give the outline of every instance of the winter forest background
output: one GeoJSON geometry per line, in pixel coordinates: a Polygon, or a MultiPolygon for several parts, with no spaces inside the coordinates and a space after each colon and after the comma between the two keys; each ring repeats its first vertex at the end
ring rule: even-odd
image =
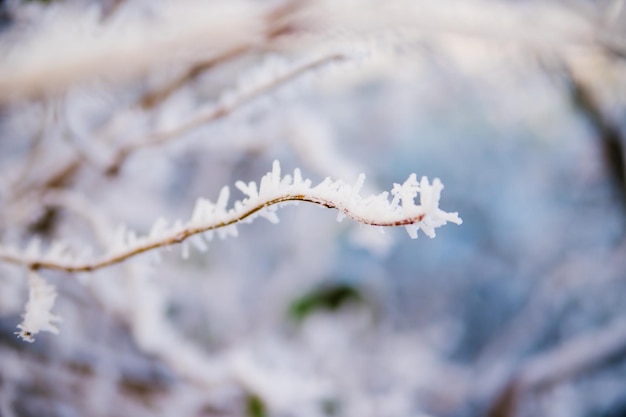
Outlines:
{"type": "Polygon", "coordinates": [[[519,416],[586,417],[626,416],[626,269],[624,137],[626,130],[626,6],[622,0],[446,0],[341,1],[3,0],[0,11],[0,416],[204,416],[506,417],[519,416]],[[328,176],[352,184],[365,172],[362,196],[388,191],[414,173],[442,180],[441,209],[459,214],[464,224],[439,227],[436,238],[411,239],[401,227],[375,228],[347,218],[337,223],[338,211],[307,203],[259,212],[266,218],[223,231],[226,239],[191,239],[90,272],[57,271],[15,259],[88,259],[117,239],[128,246],[155,227],[158,218],[187,221],[199,197],[217,201],[223,186],[230,185],[231,201],[245,198],[234,183],[256,181],[273,168],[273,160],[280,160],[283,176],[298,167],[315,185],[328,176]],[[27,343],[15,334],[27,319],[51,324],[27,343]]]}

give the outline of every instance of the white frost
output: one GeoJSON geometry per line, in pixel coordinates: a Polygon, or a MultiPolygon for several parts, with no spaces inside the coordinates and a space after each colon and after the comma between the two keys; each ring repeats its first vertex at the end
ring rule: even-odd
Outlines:
{"type": "Polygon", "coordinates": [[[30,342],[34,342],[34,336],[42,331],[46,331],[57,334],[59,333],[58,328],[53,324],[61,321],[61,318],[51,313],[57,294],[55,287],[49,284],[34,271],[31,271],[29,278],[29,297],[24,314],[22,323],[17,326],[19,330],[16,334],[24,340],[30,342]]]}
{"type": "MultiPolygon", "coordinates": [[[[214,232],[221,238],[238,236],[237,224],[250,222],[260,216],[273,223],[280,222],[276,212],[278,208],[303,200],[315,203],[338,210],[337,221],[349,217],[359,222],[377,227],[404,226],[412,239],[417,238],[419,229],[431,238],[435,236],[435,229],[449,222],[459,224],[463,223],[457,213],[448,213],[438,207],[443,184],[436,177],[431,184],[425,176],[418,182],[416,175],[412,173],[403,184],[394,184],[391,191],[365,197],[359,195],[365,180],[365,174],[359,175],[355,183],[351,184],[327,178],[313,188],[311,180],[303,178],[299,169],[295,169],[292,175],[281,176],[281,165],[275,160],[270,171],[262,177],[259,183],[238,181],[235,185],[245,196],[244,200],[235,201],[229,209],[230,188],[226,186],[221,189],[216,203],[201,198],[197,201],[190,219],[186,221],[177,220],[171,224],[160,217],[155,223],[147,236],[140,236],[123,226],[119,227],[112,237],[109,249],[103,259],[82,260],[67,258],[67,252],[62,245],[56,245],[47,258],[64,256],[56,262],[57,268],[74,268],[97,262],[108,264],[112,258],[153,250],[160,246],[169,249],[171,242],[180,242],[182,236],[192,239],[181,246],[182,257],[186,259],[189,255],[190,245],[200,251],[207,251],[206,243],[212,240],[214,232]],[[419,196],[419,205],[415,200],[419,196]]],[[[30,264],[37,264],[40,254],[38,241],[34,239],[23,253],[0,247],[0,255],[13,258],[20,257],[30,264]]]]}

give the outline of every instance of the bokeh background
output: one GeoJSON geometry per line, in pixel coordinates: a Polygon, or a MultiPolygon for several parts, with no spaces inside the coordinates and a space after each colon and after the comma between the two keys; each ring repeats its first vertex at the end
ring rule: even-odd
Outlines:
{"type": "Polygon", "coordinates": [[[60,292],[54,310],[63,318],[60,335],[40,334],[32,345],[18,340],[14,334],[28,296],[25,269],[0,262],[0,416],[491,416],[615,417],[626,415],[626,279],[624,135],[626,131],[626,10],[623,1],[483,1],[315,2],[224,2],[112,1],[4,1],[2,5],[0,77],[0,234],[2,245],[26,246],[34,236],[45,246],[62,238],[77,252],[85,246],[106,247],[106,235],[122,223],[145,234],[158,217],[188,219],[197,197],[216,198],[222,186],[260,178],[277,158],[287,172],[298,166],[316,182],[327,176],[353,182],[361,171],[368,176],[363,194],[387,190],[413,173],[443,180],[442,209],[459,212],[464,224],[438,228],[437,237],[411,240],[402,229],[381,231],[346,220],[338,224],[335,211],[306,204],[281,209],[277,226],[261,219],[239,228],[239,237],[212,241],[208,252],[192,251],[186,260],[177,246],[161,253],[161,263],[148,262],[149,255],[89,274],[41,273],[60,292]],[[109,161],[124,143],[178,126],[206,110],[207,103],[223,104],[261,85],[271,87],[221,117],[172,136],[165,144],[138,149],[112,170],[109,161]],[[183,40],[180,56],[149,48],[161,29],[176,38],[193,16],[212,18],[208,34],[183,40]],[[284,81],[275,82],[302,62],[334,54],[341,56],[284,81]],[[218,38],[221,15],[235,18],[232,36],[218,38]],[[140,55],[122,55],[126,43],[142,47],[140,55]],[[152,102],[146,98],[173,85],[172,91],[152,102]],[[128,68],[112,68],[119,58],[128,68]]]}

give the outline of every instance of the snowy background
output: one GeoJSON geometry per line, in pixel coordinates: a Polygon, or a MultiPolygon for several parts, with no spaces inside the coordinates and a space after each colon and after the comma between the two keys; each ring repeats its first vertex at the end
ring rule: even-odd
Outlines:
{"type": "Polygon", "coordinates": [[[443,180],[442,209],[459,212],[464,224],[438,228],[436,238],[410,239],[403,229],[378,230],[347,219],[338,224],[336,211],[305,203],[279,210],[280,224],[260,220],[239,226],[239,237],[212,241],[205,253],[192,249],[185,260],[178,245],[163,253],[160,264],[146,262],[148,254],[85,275],[42,270],[41,275],[59,291],[53,312],[61,316],[60,334],[40,333],[31,345],[14,335],[28,298],[27,269],[0,262],[0,416],[400,416],[626,416],[626,276],[624,136],[626,129],[626,11],[622,1],[469,1],[465,2],[395,1],[384,7],[374,2],[214,2],[60,0],[47,2],[3,1],[0,41],[0,245],[25,247],[34,236],[45,246],[62,238],[77,252],[88,245],[101,250],[100,236],[122,224],[146,234],[157,218],[188,219],[198,196],[216,200],[222,186],[261,178],[278,158],[286,172],[298,168],[317,182],[328,176],[353,183],[362,171],[367,177],[363,195],[387,190],[413,173],[443,180]],[[156,146],[138,147],[118,161],[115,151],[130,143],[173,130],[212,108],[234,104],[232,112],[173,135],[156,146]],[[259,87],[270,86],[244,103],[236,100],[259,87]],[[172,85],[172,92],[151,102],[147,97],[172,85]]]}

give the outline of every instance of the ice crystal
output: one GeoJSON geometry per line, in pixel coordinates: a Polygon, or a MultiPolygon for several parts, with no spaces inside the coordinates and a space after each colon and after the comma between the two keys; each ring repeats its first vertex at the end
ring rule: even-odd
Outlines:
{"type": "Polygon", "coordinates": [[[55,287],[49,284],[40,276],[35,271],[31,271],[29,278],[29,297],[24,314],[22,323],[17,326],[19,330],[16,334],[24,340],[30,342],[34,342],[34,336],[42,331],[46,331],[58,334],[60,330],[53,324],[62,320],[61,318],[51,313],[57,294],[55,287]]]}

